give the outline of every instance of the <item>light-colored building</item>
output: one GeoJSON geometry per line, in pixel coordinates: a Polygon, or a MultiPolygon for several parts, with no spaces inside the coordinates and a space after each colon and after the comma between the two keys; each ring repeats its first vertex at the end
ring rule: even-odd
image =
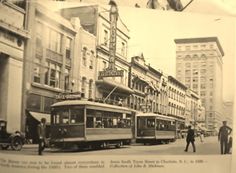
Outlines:
{"type": "Polygon", "coordinates": [[[234,110],[233,112],[234,106],[234,102],[229,101],[225,101],[224,103],[223,101],[223,110],[224,120],[226,120],[228,125],[231,127],[233,126],[234,116],[234,110]]]}
{"type": "MultiPolygon", "coordinates": [[[[168,97],[169,95],[168,101],[169,107],[169,111],[168,115],[177,119],[178,123],[178,129],[183,129],[185,126],[185,119],[186,119],[185,115],[186,93],[187,87],[175,78],[171,76],[168,76],[168,97]]],[[[192,113],[191,114],[192,116],[192,113]]]]}
{"type": "Polygon", "coordinates": [[[224,54],[223,50],[217,37],[204,37],[202,38],[191,38],[175,39],[176,47],[176,78],[194,91],[200,96],[202,104],[205,108],[206,112],[206,120],[207,128],[216,132],[221,124],[223,116],[222,115],[223,111],[222,104],[222,58],[224,54]]]}
{"type": "Polygon", "coordinates": [[[22,115],[25,120],[22,124],[22,128],[26,130],[26,137],[37,140],[37,124],[40,120],[41,117],[46,117],[48,124],[50,121],[50,107],[56,100],[57,96],[61,93],[70,93],[73,89],[77,78],[74,69],[79,66],[80,52],[77,46],[75,48],[75,40],[78,39],[79,27],[74,19],[70,22],[49,9],[41,3],[35,1],[30,3],[29,10],[27,16],[27,28],[30,32],[31,36],[27,43],[25,50],[24,74],[23,102],[23,110],[25,110],[24,114],[22,115]]]}
{"type": "Polygon", "coordinates": [[[88,5],[77,3],[71,3],[65,2],[65,4],[59,11],[65,18],[69,20],[74,17],[79,17],[80,19],[81,25],[84,29],[92,34],[96,37],[96,50],[97,66],[96,73],[97,78],[95,82],[96,86],[95,91],[95,100],[102,101],[115,104],[122,102],[123,106],[127,104],[127,99],[133,92],[128,86],[128,80],[129,68],[130,66],[127,60],[127,52],[129,37],[129,31],[126,26],[125,26],[118,17],[117,24],[116,37],[115,68],[118,70],[123,70],[123,77],[99,77],[99,73],[104,70],[108,68],[109,64],[109,59],[110,51],[109,53],[110,31],[110,19],[109,17],[110,11],[107,7],[103,7],[98,5],[88,5]]]}
{"type": "Polygon", "coordinates": [[[129,107],[137,111],[150,112],[158,113],[163,115],[167,115],[168,109],[167,83],[167,79],[168,78],[164,79],[165,78],[162,73],[156,70],[149,65],[146,64],[143,54],[140,55],[132,57],[131,61],[130,74],[130,88],[133,89],[134,93],[130,96],[128,104],[129,104],[129,107]]]}
{"type": "Polygon", "coordinates": [[[75,45],[76,50],[75,54],[76,52],[75,58],[77,62],[75,63],[76,65],[73,70],[73,75],[72,79],[73,85],[73,92],[78,93],[76,92],[81,93],[81,96],[86,99],[93,100],[95,100],[95,91],[96,85],[95,87],[96,75],[97,60],[96,55],[96,37],[92,34],[87,31],[86,31],[81,27],[79,18],[77,17],[78,18],[74,18],[70,19],[74,22],[77,22],[77,24],[79,32],[78,32],[75,45]]]}
{"type": "Polygon", "coordinates": [[[24,1],[19,2],[9,1],[0,1],[0,119],[6,120],[8,124],[7,127],[7,131],[11,132],[15,132],[17,130],[21,130],[21,126],[22,116],[21,118],[22,110],[22,94],[24,58],[24,53],[25,43],[29,36],[29,35],[25,28],[25,24],[26,2],[24,1]]]}

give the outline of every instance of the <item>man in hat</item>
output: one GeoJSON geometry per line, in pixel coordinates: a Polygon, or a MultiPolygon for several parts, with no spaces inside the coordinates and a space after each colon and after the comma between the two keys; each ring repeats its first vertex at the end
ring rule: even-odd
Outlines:
{"type": "Polygon", "coordinates": [[[220,141],[221,154],[226,154],[228,150],[228,135],[231,134],[232,130],[231,128],[227,126],[227,121],[223,121],[223,126],[220,127],[218,135],[218,141],[220,141]]]}
{"type": "Polygon", "coordinates": [[[46,133],[46,119],[44,118],[42,118],[40,124],[39,123],[38,127],[37,131],[38,129],[39,142],[38,155],[42,155],[42,151],[43,151],[45,147],[46,133]]]}
{"type": "Polygon", "coordinates": [[[193,148],[193,152],[196,152],[195,142],[194,144],[195,138],[194,139],[195,136],[194,131],[191,127],[191,124],[190,126],[189,124],[188,129],[186,140],[187,143],[186,148],[184,151],[187,152],[188,150],[189,144],[191,143],[193,148]]]}

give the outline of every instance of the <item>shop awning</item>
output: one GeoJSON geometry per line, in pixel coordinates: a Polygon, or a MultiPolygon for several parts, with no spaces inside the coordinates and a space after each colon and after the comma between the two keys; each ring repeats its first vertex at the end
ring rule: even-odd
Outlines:
{"type": "Polygon", "coordinates": [[[134,93],[134,91],[128,87],[119,83],[117,83],[117,82],[105,79],[101,79],[103,80],[97,80],[96,83],[98,86],[99,87],[104,89],[110,91],[116,87],[117,87],[114,92],[120,92],[121,94],[125,94],[129,95],[133,93],[134,93]]]}
{"type": "Polygon", "coordinates": [[[30,111],[29,113],[30,113],[32,117],[36,119],[36,120],[40,122],[42,118],[45,118],[46,119],[46,123],[49,124],[50,124],[50,114],[43,113],[35,112],[30,111]]]}

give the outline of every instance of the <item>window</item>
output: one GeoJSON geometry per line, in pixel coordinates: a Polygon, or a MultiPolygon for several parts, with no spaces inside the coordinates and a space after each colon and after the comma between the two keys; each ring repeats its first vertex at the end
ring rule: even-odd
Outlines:
{"type": "Polygon", "coordinates": [[[89,68],[92,69],[93,69],[93,65],[94,59],[95,58],[94,51],[91,50],[90,61],[90,63],[89,68]]]}
{"type": "Polygon", "coordinates": [[[87,52],[87,48],[85,47],[83,47],[82,54],[82,61],[84,66],[86,66],[86,60],[87,54],[86,56],[87,52]]]}
{"type": "Polygon", "coordinates": [[[42,40],[43,36],[42,38],[43,31],[43,27],[42,23],[38,22],[37,21],[36,28],[36,47],[37,51],[42,51],[43,45],[42,40]]]}
{"type": "Polygon", "coordinates": [[[205,74],[206,73],[206,69],[202,69],[200,70],[201,74],[205,74]]]}
{"type": "Polygon", "coordinates": [[[206,87],[206,85],[205,84],[201,84],[201,89],[205,89],[206,87]]]}
{"type": "Polygon", "coordinates": [[[83,94],[84,99],[85,98],[86,88],[86,77],[83,77],[82,80],[81,91],[83,94]]]}
{"type": "Polygon", "coordinates": [[[51,110],[51,106],[54,102],[55,104],[55,99],[53,98],[48,97],[44,97],[44,112],[50,113],[51,110]]]}
{"type": "Polygon", "coordinates": [[[200,93],[201,97],[204,97],[206,95],[205,91],[201,91],[201,95],[200,93]]]}
{"type": "Polygon", "coordinates": [[[69,76],[70,70],[69,69],[65,69],[64,80],[65,78],[64,86],[64,90],[67,91],[71,88],[69,88],[70,86],[69,87],[70,74],[69,76]]]}
{"type": "Polygon", "coordinates": [[[189,70],[185,70],[185,73],[186,75],[190,75],[191,71],[189,70]]]}
{"type": "Polygon", "coordinates": [[[186,63],[185,66],[186,68],[190,68],[191,67],[191,63],[186,63]]]}
{"type": "Polygon", "coordinates": [[[41,77],[40,72],[40,66],[41,68],[40,64],[41,60],[39,58],[35,58],[34,61],[35,61],[34,68],[33,81],[37,83],[40,83],[40,75],[41,77]]]}
{"type": "Polygon", "coordinates": [[[89,82],[89,98],[92,98],[93,85],[93,81],[92,78],[89,82]]]}
{"type": "Polygon", "coordinates": [[[72,107],[70,110],[70,124],[73,124],[84,123],[84,109],[75,107],[72,107]]]}
{"type": "Polygon", "coordinates": [[[46,62],[45,78],[45,85],[46,85],[56,88],[60,88],[60,84],[61,72],[61,67],[58,65],[54,63],[50,62],[46,62]]]}
{"type": "Polygon", "coordinates": [[[40,111],[41,100],[41,96],[39,95],[34,94],[30,94],[27,99],[27,109],[35,111],[40,111]]]}
{"type": "Polygon", "coordinates": [[[70,38],[67,37],[66,40],[66,46],[65,44],[66,50],[66,56],[65,54],[66,58],[66,65],[69,65],[70,67],[71,63],[71,42],[72,42],[70,38]]]}
{"type": "Polygon", "coordinates": [[[56,31],[51,29],[48,29],[48,47],[49,49],[58,53],[61,53],[61,45],[62,35],[56,31]]]}
{"type": "Polygon", "coordinates": [[[200,79],[201,82],[206,82],[206,78],[202,76],[200,79]]]}
{"type": "Polygon", "coordinates": [[[108,31],[106,30],[104,30],[104,45],[107,46],[108,46],[108,31]]]}
{"type": "Polygon", "coordinates": [[[121,55],[126,56],[126,50],[125,43],[123,41],[122,43],[121,47],[122,45],[121,50],[121,55]]]}
{"type": "Polygon", "coordinates": [[[194,77],[193,80],[193,82],[198,82],[198,77],[194,77]]]}

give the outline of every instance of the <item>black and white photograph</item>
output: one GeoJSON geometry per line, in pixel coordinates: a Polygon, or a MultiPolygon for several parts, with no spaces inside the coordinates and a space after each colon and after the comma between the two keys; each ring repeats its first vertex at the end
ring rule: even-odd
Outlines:
{"type": "Polygon", "coordinates": [[[224,172],[229,173],[233,172],[234,153],[235,121],[234,123],[236,32],[236,2],[231,0],[97,0],[0,0],[0,168],[9,172],[32,172],[39,171],[50,172],[61,171],[74,172],[78,171],[87,172],[141,172],[145,171],[156,172],[174,172],[177,168],[181,172],[224,172]]]}

